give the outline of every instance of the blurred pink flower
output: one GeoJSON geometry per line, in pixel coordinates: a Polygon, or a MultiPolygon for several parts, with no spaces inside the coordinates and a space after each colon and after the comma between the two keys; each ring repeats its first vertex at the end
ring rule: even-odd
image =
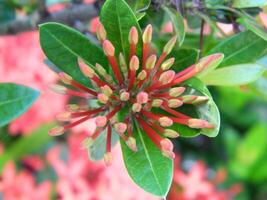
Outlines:
{"type": "Polygon", "coordinates": [[[15,166],[13,162],[10,162],[5,165],[0,181],[0,192],[3,196],[3,199],[8,200],[48,200],[50,195],[51,189],[51,183],[47,181],[44,182],[40,184],[36,184],[34,179],[31,174],[26,171],[20,171],[17,175],[16,172],[15,166]]]}
{"type": "Polygon", "coordinates": [[[48,89],[47,85],[57,82],[57,76],[43,63],[44,57],[40,48],[38,34],[37,32],[29,32],[14,36],[8,36],[0,37],[0,82],[13,82],[29,86],[41,91],[41,97],[38,99],[27,113],[17,119],[11,124],[10,129],[11,134],[16,134],[21,132],[25,134],[29,133],[43,123],[49,122],[55,118],[55,114],[62,111],[66,102],[66,97],[60,97],[48,89]]]}
{"type": "Polygon", "coordinates": [[[265,28],[267,29],[267,13],[261,12],[260,14],[260,18],[265,28]]]}
{"type": "Polygon", "coordinates": [[[60,156],[61,154],[61,148],[58,146],[50,150],[47,155],[47,160],[55,170],[59,179],[55,186],[60,199],[65,200],[73,199],[86,200],[92,199],[101,200],[115,200],[119,199],[128,200],[156,200],[159,199],[145,192],[133,183],[127,173],[122,160],[122,156],[118,145],[113,151],[114,161],[110,167],[106,167],[103,161],[99,161],[98,163],[94,163],[88,160],[87,150],[81,149],[81,142],[87,135],[75,133],[69,136],[68,141],[68,161],[63,161],[60,156]]]}
{"type": "Polygon", "coordinates": [[[222,175],[222,171],[219,171],[219,174],[216,174],[215,180],[208,179],[207,174],[208,169],[206,167],[203,161],[199,161],[195,163],[187,173],[183,171],[180,167],[180,161],[178,155],[176,161],[175,167],[176,166],[174,173],[174,177],[173,184],[168,197],[168,200],[197,200],[195,199],[202,200],[226,200],[231,199],[240,192],[240,185],[235,185],[231,188],[227,190],[218,190],[216,185],[224,181],[226,174],[225,170],[222,175]]]}
{"type": "Polygon", "coordinates": [[[90,32],[95,33],[96,33],[97,29],[97,28],[100,23],[99,17],[97,17],[93,18],[90,22],[90,32]]]}

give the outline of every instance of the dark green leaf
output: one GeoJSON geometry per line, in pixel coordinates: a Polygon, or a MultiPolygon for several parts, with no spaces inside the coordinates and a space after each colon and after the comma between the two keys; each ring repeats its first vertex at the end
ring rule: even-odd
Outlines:
{"type": "Polygon", "coordinates": [[[107,0],[103,6],[101,12],[100,19],[104,26],[107,31],[107,36],[114,46],[116,50],[115,52],[117,56],[121,51],[125,56],[128,59],[130,47],[128,39],[129,32],[131,28],[131,27],[135,26],[138,30],[139,36],[139,40],[136,52],[136,56],[137,54],[139,58],[140,56],[141,58],[142,39],[141,41],[141,30],[138,23],[136,18],[132,10],[127,3],[123,0],[107,0]]]}
{"type": "Polygon", "coordinates": [[[34,102],[38,97],[39,96],[39,92],[33,89],[24,86],[11,83],[1,83],[0,86],[0,126],[3,126],[7,124],[27,111],[34,102]]]}
{"type": "Polygon", "coordinates": [[[162,155],[161,151],[160,151],[146,134],[146,133],[141,130],[137,124],[136,124],[134,128],[134,137],[136,138],[138,151],[134,152],[126,145],[124,141],[121,140],[121,146],[123,154],[124,161],[129,174],[132,178],[136,184],[137,184],[146,191],[158,196],[162,197],[166,197],[167,194],[171,185],[173,174],[173,161],[170,159],[162,155]]]}
{"type": "Polygon", "coordinates": [[[15,19],[15,9],[9,4],[11,3],[6,0],[0,0],[0,24],[3,23],[9,22],[10,21],[14,19],[15,19]]]}
{"type": "Polygon", "coordinates": [[[44,52],[50,61],[63,71],[73,77],[76,81],[88,86],[88,79],[84,77],[78,66],[77,59],[79,57],[83,59],[90,66],[94,67],[96,63],[100,64],[104,67],[109,67],[105,56],[102,50],[98,46],[94,44],[85,36],[79,32],[71,28],[61,24],[57,23],[47,23],[40,25],[40,40],[42,48],[44,52]]]}
{"type": "Polygon", "coordinates": [[[185,31],[184,20],[181,14],[177,11],[171,8],[165,7],[163,7],[163,8],[172,22],[174,29],[175,34],[177,34],[178,38],[179,46],[181,46],[184,40],[185,36],[185,31]]]}
{"type": "Polygon", "coordinates": [[[229,38],[221,42],[207,53],[208,56],[208,54],[219,53],[223,53],[225,57],[224,58],[223,62],[221,63],[220,67],[238,64],[248,63],[252,63],[254,62],[266,52],[267,52],[267,42],[252,32],[250,31],[246,31],[241,33],[240,33],[229,38]]]}

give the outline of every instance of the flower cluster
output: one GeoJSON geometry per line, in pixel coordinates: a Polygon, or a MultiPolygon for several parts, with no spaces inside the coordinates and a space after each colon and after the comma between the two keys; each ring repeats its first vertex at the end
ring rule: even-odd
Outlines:
{"type": "Polygon", "coordinates": [[[220,54],[216,54],[203,58],[197,63],[178,73],[171,69],[172,65],[174,64],[175,58],[167,58],[176,44],[177,36],[175,36],[164,46],[162,54],[158,57],[154,54],[150,54],[150,48],[152,36],[152,26],[148,25],[145,29],[142,35],[143,46],[142,53],[142,59],[137,56],[137,47],[139,39],[138,31],[136,27],[132,27],[129,32],[130,55],[124,55],[116,51],[112,43],[108,40],[104,26],[100,24],[97,29],[97,36],[111,67],[112,73],[107,72],[108,66],[102,66],[98,63],[94,66],[88,66],[82,59],[78,59],[81,72],[92,82],[93,88],[90,88],[79,83],[63,72],[59,72],[59,76],[65,86],[59,85],[55,85],[51,88],[59,93],[98,101],[99,108],[89,108],[89,106],[69,105],[67,112],[62,113],[57,116],[58,121],[70,122],[65,125],[53,128],[49,133],[54,136],[60,135],[69,129],[74,127],[94,117],[97,128],[94,133],[84,141],[84,146],[89,147],[100,134],[107,129],[106,153],[104,159],[108,166],[111,162],[112,158],[111,153],[111,144],[112,128],[120,136],[133,151],[138,151],[133,131],[135,124],[138,124],[147,135],[163,153],[166,157],[174,158],[173,147],[172,143],[168,138],[176,138],[180,134],[170,127],[175,123],[183,124],[195,129],[207,128],[212,129],[214,125],[204,120],[193,118],[176,110],[184,104],[196,104],[203,103],[209,100],[206,96],[185,95],[186,87],[181,84],[187,80],[206,69],[212,62],[220,57],[220,54]],[[117,114],[123,109],[129,109],[122,120],[118,120],[117,114]],[[159,108],[169,114],[155,113],[152,108],[159,108]]]}

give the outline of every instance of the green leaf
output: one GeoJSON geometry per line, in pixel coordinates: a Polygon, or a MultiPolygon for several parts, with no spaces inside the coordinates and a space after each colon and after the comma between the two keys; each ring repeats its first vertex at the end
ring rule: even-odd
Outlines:
{"type": "Polygon", "coordinates": [[[250,83],[256,80],[262,75],[265,70],[263,67],[257,64],[239,64],[241,65],[236,65],[218,69],[216,70],[211,71],[200,79],[204,82],[204,83],[208,85],[227,86],[242,85],[250,83]]]}
{"type": "Polygon", "coordinates": [[[141,51],[142,47],[141,30],[136,18],[132,10],[127,3],[123,0],[107,0],[103,6],[101,12],[100,19],[105,28],[107,32],[107,38],[111,41],[114,46],[116,50],[115,52],[117,56],[121,52],[123,53],[126,58],[128,58],[130,49],[130,47],[128,39],[130,29],[134,26],[137,28],[139,36],[139,40],[136,51],[136,55],[140,58],[142,54],[141,51]]]}
{"type": "Polygon", "coordinates": [[[172,69],[177,72],[181,71],[186,68],[196,63],[198,59],[199,55],[199,51],[196,49],[184,49],[176,48],[170,53],[169,57],[174,57],[175,59],[175,61],[173,65],[172,69]]]}
{"type": "Polygon", "coordinates": [[[137,19],[139,20],[143,18],[144,17],[146,13],[144,12],[149,8],[151,1],[152,0],[126,0],[126,1],[132,9],[133,10],[135,14],[137,19]]]}
{"type": "Polygon", "coordinates": [[[168,17],[169,17],[172,22],[174,29],[175,34],[177,34],[178,38],[179,45],[180,47],[183,43],[185,36],[185,31],[184,20],[181,14],[172,8],[164,7],[163,8],[165,12],[166,12],[168,17]]]}
{"type": "Polygon", "coordinates": [[[40,38],[41,46],[48,59],[59,68],[66,73],[73,77],[76,81],[81,83],[85,85],[89,85],[88,80],[82,73],[79,68],[77,61],[78,57],[82,58],[87,64],[93,67],[98,63],[105,67],[109,66],[105,56],[103,52],[97,45],[92,43],[88,38],[79,32],[71,28],[61,24],[52,22],[40,25],[40,38]]]}
{"type": "Polygon", "coordinates": [[[166,197],[171,185],[173,174],[173,161],[167,157],[163,156],[161,152],[147,135],[139,128],[138,124],[135,124],[134,131],[134,136],[136,139],[138,151],[134,152],[126,145],[124,141],[121,140],[121,146],[123,154],[124,162],[128,171],[129,175],[130,175],[134,182],[146,191],[158,196],[162,197],[166,197]]]}
{"type": "Polygon", "coordinates": [[[266,41],[267,41],[267,32],[265,28],[255,21],[256,20],[247,14],[246,13],[242,13],[242,18],[240,18],[239,17],[238,22],[242,24],[248,29],[253,32],[266,41]]]}
{"type": "Polygon", "coordinates": [[[196,112],[199,119],[203,119],[215,125],[215,129],[202,129],[197,133],[199,134],[196,135],[201,134],[205,135],[209,137],[215,137],[218,135],[220,127],[220,114],[215,102],[214,102],[210,93],[206,86],[200,80],[196,78],[191,78],[185,82],[185,85],[187,85],[192,88],[190,89],[188,93],[190,94],[203,96],[204,95],[209,97],[209,101],[205,103],[197,105],[195,107],[196,112]]]}
{"type": "Polygon", "coordinates": [[[220,67],[228,66],[237,64],[252,63],[254,62],[266,52],[267,52],[267,42],[257,35],[250,31],[246,31],[241,33],[240,33],[233,36],[224,40],[217,45],[208,52],[207,55],[215,53],[223,53],[225,57],[224,58],[223,62],[221,63],[220,67]]]}
{"type": "Polygon", "coordinates": [[[20,159],[24,156],[28,155],[38,150],[54,138],[48,135],[48,131],[55,125],[53,124],[46,124],[31,133],[30,135],[24,136],[6,148],[3,155],[1,155],[0,160],[0,172],[7,161],[11,160],[15,161],[20,159]]]}
{"type": "Polygon", "coordinates": [[[267,5],[267,1],[265,0],[234,0],[232,6],[236,8],[243,8],[258,7],[262,7],[266,5],[267,5]]]}
{"type": "MultiPolygon", "coordinates": [[[[103,158],[106,151],[106,145],[107,129],[100,134],[100,135],[88,149],[89,158],[94,161],[97,161],[102,159],[103,158]]],[[[114,131],[112,131],[112,137],[111,139],[112,143],[112,147],[116,145],[119,140],[119,138],[118,134],[114,131]]]]}
{"type": "Polygon", "coordinates": [[[24,86],[11,83],[1,83],[0,86],[0,127],[5,125],[7,124],[27,111],[34,102],[38,97],[39,96],[39,92],[33,89],[24,86]]]}

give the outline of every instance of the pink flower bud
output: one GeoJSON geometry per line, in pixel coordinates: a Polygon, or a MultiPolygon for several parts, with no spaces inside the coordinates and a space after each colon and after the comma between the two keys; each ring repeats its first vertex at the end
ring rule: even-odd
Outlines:
{"type": "Polygon", "coordinates": [[[161,117],[160,119],[159,117],[159,122],[162,127],[168,127],[173,125],[173,120],[168,117],[161,117]]]}
{"type": "Polygon", "coordinates": [[[68,85],[71,84],[71,83],[73,79],[67,74],[63,72],[59,72],[58,74],[60,78],[60,80],[64,83],[68,85]]]}
{"type": "Polygon", "coordinates": [[[162,151],[173,151],[173,145],[171,141],[169,139],[165,138],[161,140],[160,143],[162,151]]]}
{"type": "Polygon", "coordinates": [[[150,70],[154,68],[156,63],[157,57],[154,53],[152,56],[151,54],[150,58],[149,56],[146,62],[146,68],[150,70]]]}
{"type": "Polygon", "coordinates": [[[49,135],[52,136],[58,136],[63,134],[64,132],[64,128],[60,126],[58,127],[56,127],[50,130],[49,131],[49,135]]]}
{"type": "Polygon", "coordinates": [[[169,95],[172,97],[177,97],[181,95],[185,90],[187,88],[183,87],[173,87],[175,88],[171,88],[169,91],[169,95]]]}
{"type": "Polygon", "coordinates": [[[120,96],[120,100],[123,101],[128,101],[130,97],[130,93],[129,92],[125,92],[125,91],[121,93],[120,96]]]}
{"type": "Polygon", "coordinates": [[[140,92],[137,94],[136,101],[137,99],[137,103],[142,104],[144,104],[148,102],[148,93],[144,92],[140,92]]]}
{"type": "Polygon", "coordinates": [[[107,118],[104,116],[99,116],[95,118],[95,122],[97,127],[104,127],[107,123],[107,118]]]}
{"type": "Polygon", "coordinates": [[[188,122],[188,126],[192,128],[202,129],[203,128],[207,128],[211,129],[214,128],[214,125],[209,123],[209,122],[206,121],[201,119],[189,119],[188,122]]]}
{"type": "Polygon", "coordinates": [[[176,58],[171,58],[167,60],[162,63],[161,68],[161,69],[165,71],[171,68],[174,63],[175,59],[176,58]]]}
{"type": "Polygon", "coordinates": [[[139,68],[139,60],[137,56],[132,56],[131,60],[130,61],[129,68],[133,71],[137,71],[139,68]]]}
{"type": "Polygon", "coordinates": [[[178,99],[172,99],[168,100],[168,107],[173,108],[177,108],[183,105],[183,102],[178,99]]]}
{"type": "Polygon", "coordinates": [[[129,43],[132,44],[136,45],[138,42],[138,32],[136,28],[137,27],[132,27],[129,33],[129,37],[128,40],[129,38],[129,43]]]}
{"type": "Polygon", "coordinates": [[[101,87],[101,91],[107,96],[109,97],[113,94],[113,90],[107,85],[101,87]]]}
{"type": "Polygon", "coordinates": [[[172,50],[177,40],[177,36],[173,36],[175,37],[172,37],[168,43],[164,46],[163,52],[167,54],[169,54],[172,50]]]}
{"type": "Polygon", "coordinates": [[[95,75],[95,73],[93,69],[85,64],[81,59],[78,59],[79,66],[81,71],[86,77],[91,78],[95,75]]]}
{"type": "Polygon", "coordinates": [[[172,82],[175,76],[175,72],[173,70],[169,70],[164,72],[160,75],[159,81],[164,85],[169,83],[172,82]]]}
{"type": "Polygon", "coordinates": [[[132,111],[136,113],[136,112],[140,112],[142,108],[142,105],[138,103],[134,103],[132,106],[132,111]]]}
{"type": "Polygon", "coordinates": [[[59,114],[56,116],[56,119],[59,121],[70,121],[71,117],[71,113],[67,112],[64,112],[59,114]]]}
{"type": "Polygon", "coordinates": [[[62,95],[66,94],[67,88],[63,86],[57,84],[53,84],[55,85],[50,86],[50,89],[54,92],[60,94],[64,94],[62,95]]]}
{"type": "Polygon", "coordinates": [[[115,52],[115,49],[111,42],[108,40],[104,40],[103,45],[103,50],[106,56],[114,56],[115,52]]]}
{"type": "Polygon", "coordinates": [[[101,42],[103,42],[106,38],[106,31],[103,25],[100,23],[97,27],[96,33],[97,35],[98,40],[101,42]]]}
{"type": "Polygon", "coordinates": [[[127,145],[131,150],[136,152],[137,150],[136,140],[132,137],[129,137],[126,142],[127,145]]]}
{"type": "Polygon", "coordinates": [[[140,80],[144,80],[147,76],[147,74],[145,70],[143,70],[138,74],[137,79],[140,80]]]}
{"type": "Polygon", "coordinates": [[[149,24],[145,29],[143,33],[143,34],[142,38],[144,43],[147,44],[151,42],[152,38],[153,29],[151,24],[149,24]]]}
{"type": "Polygon", "coordinates": [[[100,102],[104,104],[106,104],[108,102],[109,98],[108,96],[102,93],[100,93],[100,95],[99,93],[97,97],[99,101],[100,102]]]}
{"type": "Polygon", "coordinates": [[[152,107],[161,107],[162,103],[163,105],[163,100],[161,99],[154,99],[152,102],[152,107]]]}
{"type": "Polygon", "coordinates": [[[124,123],[120,122],[115,124],[114,123],[114,128],[116,132],[120,135],[124,134],[127,129],[127,125],[124,123]]]}
{"type": "Polygon", "coordinates": [[[179,133],[173,130],[169,129],[165,129],[163,134],[164,134],[165,137],[173,138],[177,138],[179,135],[179,133]]]}

